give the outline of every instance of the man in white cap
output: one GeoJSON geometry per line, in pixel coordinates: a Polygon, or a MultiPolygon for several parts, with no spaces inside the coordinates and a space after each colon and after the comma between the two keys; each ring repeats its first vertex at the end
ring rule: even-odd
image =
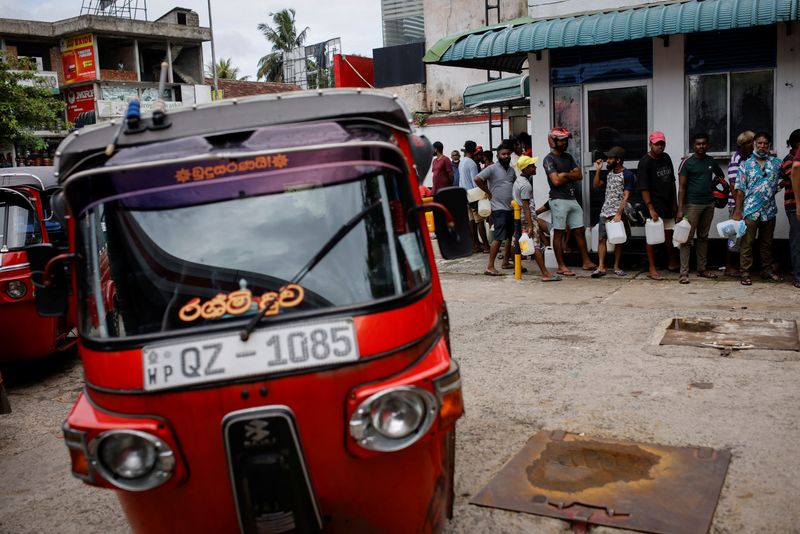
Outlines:
{"type": "Polygon", "coordinates": [[[541,273],[543,282],[556,281],[562,280],[560,276],[552,274],[546,267],[542,250],[542,245],[533,196],[532,178],[536,173],[536,164],[540,158],[523,155],[518,158],[516,166],[521,173],[516,179],[513,186],[513,198],[520,207],[522,223],[526,226],[528,235],[533,240],[534,252],[534,258],[541,273]]]}

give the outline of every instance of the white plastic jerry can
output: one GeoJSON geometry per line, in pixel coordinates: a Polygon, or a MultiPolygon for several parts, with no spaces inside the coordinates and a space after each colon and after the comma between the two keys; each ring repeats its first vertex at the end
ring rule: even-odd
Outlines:
{"type": "Polygon", "coordinates": [[[520,237],[519,241],[520,251],[523,256],[528,256],[533,255],[535,251],[533,239],[529,236],[527,232],[523,232],[520,237]]]}
{"type": "Polygon", "coordinates": [[[673,240],[675,243],[682,244],[686,243],[690,238],[692,230],[692,227],[687,218],[683,218],[682,220],[675,225],[673,233],[673,240]]]}
{"type": "Polygon", "coordinates": [[[558,269],[558,262],[557,262],[554,250],[552,246],[545,247],[544,256],[545,265],[547,269],[558,269]]]}
{"type": "Polygon", "coordinates": [[[662,217],[655,222],[651,219],[647,219],[645,225],[646,239],[647,245],[655,245],[664,243],[665,239],[664,225],[662,217]]]}
{"type": "Polygon", "coordinates": [[[478,210],[477,208],[478,214],[482,217],[488,217],[491,213],[491,203],[488,199],[484,198],[478,201],[478,210]]]}
{"type": "Polygon", "coordinates": [[[591,252],[598,252],[599,248],[599,223],[592,227],[591,232],[591,252]]]}
{"type": "Polygon", "coordinates": [[[626,243],[627,237],[624,224],[621,220],[617,222],[610,221],[605,224],[608,242],[615,245],[626,243]]]}

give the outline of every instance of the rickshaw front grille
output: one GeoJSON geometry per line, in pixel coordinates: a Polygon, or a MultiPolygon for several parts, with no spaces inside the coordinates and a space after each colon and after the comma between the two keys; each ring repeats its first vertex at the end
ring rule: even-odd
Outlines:
{"type": "Polygon", "coordinates": [[[314,497],[291,412],[286,407],[273,407],[235,412],[224,419],[223,428],[231,479],[241,530],[247,534],[277,534],[289,532],[312,532],[321,530],[321,521],[314,497]]]}

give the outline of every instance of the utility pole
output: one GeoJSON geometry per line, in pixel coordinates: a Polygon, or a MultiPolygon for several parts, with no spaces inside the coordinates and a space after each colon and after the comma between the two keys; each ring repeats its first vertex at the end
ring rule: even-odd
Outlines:
{"type": "Polygon", "coordinates": [[[214,97],[211,99],[214,100],[218,97],[218,80],[217,73],[213,32],[213,28],[211,8],[211,0],[208,1],[209,28],[211,33],[211,44],[212,66],[213,83],[214,93],[214,97]]]}

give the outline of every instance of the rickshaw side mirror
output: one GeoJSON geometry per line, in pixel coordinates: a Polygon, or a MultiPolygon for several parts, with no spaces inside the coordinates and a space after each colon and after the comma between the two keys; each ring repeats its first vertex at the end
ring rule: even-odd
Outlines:
{"type": "Polygon", "coordinates": [[[431,142],[424,136],[419,136],[415,134],[410,136],[410,149],[419,184],[422,184],[429,170],[432,163],[433,151],[431,142]]]}
{"type": "Polygon", "coordinates": [[[458,187],[447,187],[439,190],[434,196],[434,203],[445,209],[435,209],[434,214],[435,233],[442,257],[446,259],[452,259],[471,256],[473,246],[468,221],[468,203],[465,189],[458,187]],[[444,211],[449,212],[450,219],[444,211]]]}
{"type": "Polygon", "coordinates": [[[60,256],[60,251],[50,243],[31,245],[25,248],[31,271],[31,280],[35,287],[35,297],[37,312],[43,316],[62,316],[67,312],[68,283],[66,273],[60,260],[57,265],[53,260],[60,256]]]}
{"type": "Polygon", "coordinates": [[[50,204],[51,216],[66,229],[67,224],[66,219],[67,205],[65,196],[63,190],[61,190],[53,194],[50,198],[50,204]]]}

